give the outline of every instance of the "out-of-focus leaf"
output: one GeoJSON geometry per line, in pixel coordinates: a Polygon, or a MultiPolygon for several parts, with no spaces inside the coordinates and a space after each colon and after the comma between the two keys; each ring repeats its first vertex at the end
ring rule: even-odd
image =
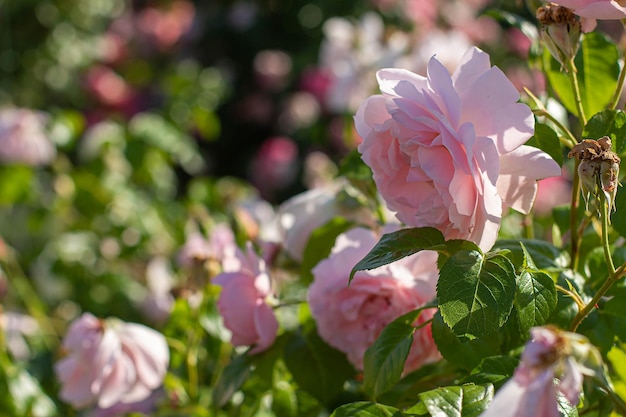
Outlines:
{"type": "Polygon", "coordinates": [[[254,368],[252,360],[247,355],[239,355],[234,358],[224,369],[212,392],[212,399],[214,404],[218,407],[224,406],[241,387],[251,375],[254,368]]]}
{"type": "Polygon", "coordinates": [[[329,346],[322,340],[313,329],[304,334],[294,333],[285,345],[284,360],[296,383],[304,390],[324,404],[329,404],[332,399],[342,391],[344,382],[354,374],[354,369],[346,359],[345,355],[329,346]]]}
{"type": "Polygon", "coordinates": [[[328,256],[335,243],[337,236],[351,228],[354,224],[341,217],[336,217],[324,225],[314,230],[309,238],[303,253],[303,259],[301,265],[301,279],[303,283],[308,284],[314,279],[311,271],[320,261],[328,256]]]}
{"type": "Polygon", "coordinates": [[[128,128],[131,135],[141,139],[147,143],[160,149],[171,155],[173,159],[191,174],[199,172],[204,166],[204,162],[193,139],[177,129],[171,124],[158,115],[153,113],[141,113],[134,116],[129,123],[128,128]]]}

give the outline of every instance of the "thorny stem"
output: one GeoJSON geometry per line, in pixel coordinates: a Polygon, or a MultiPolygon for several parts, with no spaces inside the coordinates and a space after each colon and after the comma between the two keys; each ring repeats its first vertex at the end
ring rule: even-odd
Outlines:
{"type": "Polygon", "coordinates": [[[589,314],[614,283],[622,277],[626,271],[626,263],[616,270],[611,256],[608,234],[608,224],[609,220],[608,203],[603,192],[599,192],[598,195],[601,201],[602,241],[605,258],[609,272],[609,276],[593,297],[577,314],[572,321],[570,327],[570,331],[575,332],[580,324],[589,314]]]}

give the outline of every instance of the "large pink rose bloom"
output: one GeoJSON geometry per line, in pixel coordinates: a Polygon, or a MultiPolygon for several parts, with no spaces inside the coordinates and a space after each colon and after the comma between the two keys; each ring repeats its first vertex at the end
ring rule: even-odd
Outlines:
{"type": "Polygon", "coordinates": [[[489,56],[478,48],[471,48],[464,56],[460,65],[451,76],[444,66],[434,57],[429,61],[426,78],[403,69],[385,69],[376,73],[382,94],[369,97],[359,108],[355,117],[356,129],[363,140],[359,147],[363,159],[372,169],[379,192],[388,206],[403,223],[415,227],[430,226],[441,230],[447,239],[465,239],[475,242],[484,250],[490,249],[496,240],[504,208],[509,207],[527,214],[532,206],[537,188],[536,179],[560,175],[560,167],[546,153],[524,144],[534,133],[534,118],[529,107],[519,102],[519,93],[499,68],[490,66],[489,56]]]}
{"type": "Polygon", "coordinates": [[[626,18],[626,3],[622,0],[552,0],[552,2],[571,9],[575,12],[574,13],[582,18],[582,30],[586,32],[594,29],[596,25],[596,19],[603,20],[620,20],[626,18]]]}
{"type": "MultiPolygon", "coordinates": [[[[339,236],[328,258],[321,261],[313,270],[314,280],[309,289],[308,298],[312,314],[317,324],[319,334],[328,344],[345,353],[352,364],[358,369],[363,369],[364,352],[371,346],[387,324],[402,315],[420,307],[434,298],[437,277],[436,252],[422,252],[394,263],[368,271],[358,271],[348,287],[348,278],[352,267],[368,253],[380,237],[370,230],[362,228],[355,228],[339,236]]],[[[440,355],[432,338],[430,324],[416,331],[411,349],[405,364],[405,373],[417,369],[424,364],[439,359],[440,355]]],[[[421,313],[415,325],[423,323],[434,315],[435,309],[428,309],[421,313]]]]}
{"type": "Polygon", "coordinates": [[[254,354],[265,350],[272,345],[276,337],[278,329],[278,323],[271,306],[266,302],[272,297],[270,276],[267,271],[265,261],[256,254],[251,245],[248,245],[245,252],[236,248],[232,251],[227,251],[223,263],[223,272],[214,278],[212,282],[223,287],[222,288],[217,304],[218,309],[223,318],[225,326],[232,332],[231,343],[235,346],[254,346],[249,353],[254,354]]]}
{"type": "Polygon", "coordinates": [[[93,405],[104,409],[120,403],[135,403],[148,398],[155,389],[161,386],[169,363],[169,350],[164,336],[156,331],[143,325],[123,322],[115,319],[101,320],[86,312],[71,325],[63,341],[63,348],[68,354],[55,365],[55,371],[62,385],[60,397],[78,409],[93,405]]]}

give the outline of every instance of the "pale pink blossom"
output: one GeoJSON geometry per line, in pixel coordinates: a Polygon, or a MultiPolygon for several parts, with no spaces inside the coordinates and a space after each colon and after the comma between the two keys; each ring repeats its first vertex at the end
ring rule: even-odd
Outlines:
{"type": "Polygon", "coordinates": [[[583,365],[589,358],[593,362],[598,362],[599,353],[590,345],[587,339],[578,334],[562,331],[552,327],[536,327],[531,329],[531,340],[526,346],[522,354],[521,361],[512,378],[499,389],[489,407],[480,417],[499,417],[503,416],[518,417],[559,417],[557,394],[561,393],[573,407],[577,406],[582,389],[583,375],[593,375],[592,370],[583,365]]]}
{"type": "Polygon", "coordinates": [[[283,248],[295,260],[302,261],[305,249],[309,239],[314,230],[322,226],[335,217],[339,216],[358,223],[368,225],[375,223],[373,215],[369,210],[363,207],[344,207],[337,197],[341,189],[345,187],[346,183],[340,181],[327,186],[306,191],[283,202],[278,210],[279,226],[282,233],[283,248]]]}
{"type": "Polygon", "coordinates": [[[273,343],[277,335],[278,323],[272,308],[268,302],[272,299],[271,281],[267,270],[265,261],[256,254],[250,243],[244,252],[238,248],[228,251],[223,261],[223,272],[214,278],[213,282],[222,287],[217,306],[226,327],[231,333],[231,343],[235,346],[255,346],[250,350],[251,354],[259,353],[269,348],[273,343]]]}
{"type": "Polygon", "coordinates": [[[504,208],[509,207],[526,214],[532,207],[537,187],[536,180],[560,174],[560,167],[549,155],[539,149],[523,145],[534,133],[534,118],[528,106],[519,102],[519,93],[499,68],[490,66],[489,56],[478,48],[470,48],[452,76],[434,56],[429,63],[426,77],[401,69],[386,69],[378,72],[377,77],[382,94],[369,97],[360,107],[355,116],[356,129],[363,140],[359,147],[363,159],[372,169],[379,192],[388,206],[403,223],[415,227],[428,226],[440,229],[447,239],[465,239],[475,242],[484,250],[490,249],[496,240],[504,208]]]}
{"type": "Polygon", "coordinates": [[[573,10],[575,14],[581,17],[582,31],[588,32],[594,29],[596,25],[596,20],[620,20],[626,18],[626,6],[623,0],[552,0],[552,2],[573,10]]]}
{"type": "Polygon", "coordinates": [[[135,403],[148,398],[154,390],[161,386],[169,363],[169,350],[164,336],[157,331],[140,324],[122,322],[116,319],[100,320],[87,312],[71,324],[62,344],[66,356],[55,365],[55,370],[61,385],[60,398],[78,408],[84,408],[93,405],[100,408],[108,408],[119,403],[135,403]]]}
{"type": "MultiPolygon", "coordinates": [[[[363,369],[363,360],[365,352],[374,342],[386,325],[398,317],[420,307],[435,298],[435,287],[438,275],[436,263],[437,255],[433,252],[422,252],[388,265],[367,271],[358,271],[349,286],[348,280],[352,267],[368,253],[380,237],[370,230],[362,228],[355,228],[339,236],[328,258],[324,259],[313,269],[314,281],[309,287],[308,301],[320,335],[328,344],[345,353],[352,364],[358,369],[363,369]]],[[[439,359],[440,355],[432,338],[430,324],[415,332],[412,346],[404,368],[405,374],[417,369],[422,365],[439,359]]],[[[434,315],[435,309],[426,309],[420,315],[414,325],[422,324],[434,315]]]]}
{"type": "Polygon", "coordinates": [[[48,118],[46,114],[28,109],[12,108],[7,108],[0,111],[0,161],[10,163],[19,163],[34,166],[46,165],[52,162],[56,156],[56,149],[46,132],[45,128],[48,118]]]}
{"type": "Polygon", "coordinates": [[[225,251],[237,245],[236,244],[234,234],[230,226],[225,223],[217,223],[211,230],[208,238],[199,232],[195,231],[190,233],[186,241],[178,254],[178,263],[183,266],[191,266],[195,263],[211,260],[221,261],[224,256],[225,251]]]}

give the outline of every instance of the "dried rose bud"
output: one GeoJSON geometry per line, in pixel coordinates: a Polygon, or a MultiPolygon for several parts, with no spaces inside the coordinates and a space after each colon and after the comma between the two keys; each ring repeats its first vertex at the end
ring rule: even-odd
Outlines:
{"type": "Polygon", "coordinates": [[[601,191],[604,195],[608,204],[609,212],[615,210],[615,199],[619,182],[619,167],[620,159],[612,149],[612,144],[611,140],[607,135],[596,140],[592,139],[585,139],[572,148],[568,155],[570,157],[575,157],[581,161],[578,167],[578,174],[581,181],[581,188],[588,206],[589,200],[591,195],[597,197],[601,191]]]}
{"type": "Polygon", "coordinates": [[[590,195],[596,195],[597,183],[596,179],[600,168],[600,161],[590,160],[585,159],[581,161],[578,167],[578,173],[581,183],[581,187],[583,192],[583,196],[587,204],[587,209],[589,204],[590,195]]]}
{"type": "Polygon", "coordinates": [[[578,50],[580,43],[581,26],[580,22],[570,9],[564,7],[554,3],[550,3],[543,6],[538,9],[536,15],[541,25],[540,35],[542,40],[554,58],[561,64],[562,68],[567,68],[567,64],[574,58],[578,50]]]}
{"type": "Polygon", "coordinates": [[[615,161],[603,160],[600,166],[600,177],[602,188],[609,206],[609,212],[615,210],[615,206],[614,203],[617,191],[619,171],[619,163],[615,161]]]}

